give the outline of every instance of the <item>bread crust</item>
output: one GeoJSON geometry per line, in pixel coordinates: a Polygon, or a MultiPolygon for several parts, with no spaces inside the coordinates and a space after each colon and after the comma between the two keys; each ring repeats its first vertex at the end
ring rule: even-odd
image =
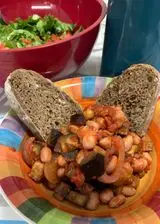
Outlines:
{"type": "MultiPolygon", "coordinates": [[[[133,126],[131,127],[132,131],[136,131],[139,135],[143,136],[147,131],[151,121],[152,120],[155,107],[157,101],[160,93],[160,74],[153,66],[146,64],[135,64],[124,70],[120,76],[114,78],[102,92],[100,96],[97,99],[96,103],[99,104],[112,104],[112,101],[117,104],[119,103],[122,107],[127,105],[126,101],[127,97],[124,100],[121,96],[121,93],[124,97],[125,92],[124,91],[127,85],[131,87],[132,87],[132,91],[129,92],[129,94],[130,94],[128,98],[135,97],[140,98],[140,94],[136,92],[137,86],[137,84],[140,90],[142,84],[142,98],[149,96],[148,97],[148,102],[149,100],[148,107],[146,104],[144,109],[145,111],[145,117],[141,117],[144,115],[142,114],[138,114],[138,111],[136,117],[137,121],[132,119],[131,113],[133,109],[134,109],[132,104],[131,107],[130,111],[125,110],[123,111],[127,114],[128,118],[133,126]],[[133,79],[134,75],[137,79],[144,81],[141,83],[136,83],[134,87],[134,83],[130,82],[133,81],[133,79]],[[150,88],[147,93],[146,87],[146,83],[149,84],[153,85],[151,90],[150,88]],[[134,124],[140,122],[141,122],[141,126],[137,128],[138,127],[134,124]],[[150,91],[155,94],[151,98],[151,95],[149,91],[150,91]],[[153,79],[152,78],[150,82],[148,80],[150,75],[153,79]],[[143,78],[141,78],[142,73],[143,74],[143,78]],[[127,84],[126,82],[127,79],[127,84]],[[143,89],[144,86],[144,91],[143,89]]],[[[141,105],[143,101],[142,99],[139,105],[135,105],[135,108],[140,108],[145,106],[141,105]]],[[[127,95],[128,93],[128,92],[126,92],[127,95]]]]}
{"type": "MultiPolygon", "coordinates": [[[[61,108],[63,106],[63,102],[65,103],[64,105],[68,105],[67,108],[71,108],[70,111],[66,111],[65,107],[62,108],[61,114],[57,114],[57,118],[52,115],[47,114],[47,112],[43,111],[41,111],[41,113],[43,112],[46,121],[48,120],[50,115],[50,119],[55,120],[59,122],[58,118],[66,115],[72,115],[72,108],[70,107],[73,107],[73,112],[82,113],[82,109],[80,105],[75,101],[67,94],[59,88],[53,85],[51,81],[46,79],[39,74],[35,72],[30,70],[18,69],[9,75],[5,83],[5,92],[11,107],[17,114],[20,119],[29,129],[38,139],[47,142],[50,137],[51,132],[53,135],[53,129],[59,130],[61,128],[61,124],[55,127],[54,124],[51,126],[49,126],[49,133],[45,134],[42,128],[41,131],[35,120],[34,121],[25,109],[23,102],[20,102],[19,98],[20,94],[23,94],[23,89],[21,93],[15,94],[15,92],[13,86],[13,81],[15,76],[17,78],[16,74],[20,75],[27,74],[38,77],[38,80],[43,83],[44,81],[44,84],[49,86],[43,89],[42,87],[42,91],[47,91],[46,95],[47,95],[49,99],[51,96],[52,100],[52,105],[48,105],[52,108],[56,108],[58,100],[55,105],[54,102],[54,93],[51,91],[56,91],[57,97],[56,95],[55,100],[59,99],[61,104],[61,108]]],[[[40,111],[34,111],[32,112],[36,114],[37,116],[40,111]]],[[[24,77],[22,81],[27,83],[27,81],[24,77]]],[[[70,119],[70,117],[66,117],[66,121],[70,119]]],[[[68,124],[66,123],[62,124],[62,126],[68,124]]],[[[28,99],[28,104],[30,103],[28,99]]],[[[37,83],[35,83],[36,87],[37,83]]],[[[25,88],[29,88],[28,86],[25,88]]],[[[36,93],[36,89],[35,87],[35,91],[36,93]]]]}

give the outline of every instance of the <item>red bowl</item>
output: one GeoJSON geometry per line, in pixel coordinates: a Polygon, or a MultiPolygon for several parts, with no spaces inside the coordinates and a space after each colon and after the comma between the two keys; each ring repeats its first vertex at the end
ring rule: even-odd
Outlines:
{"type": "Polygon", "coordinates": [[[30,15],[37,14],[43,16],[47,14],[51,14],[61,19],[62,21],[80,24],[86,27],[84,31],[71,37],[70,39],[62,41],[58,43],[47,44],[35,47],[25,48],[20,49],[0,50],[0,86],[3,86],[5,80],[9,73],[18,68],[32,69],[40,73],[46,77],[52,79],[56,80],[67,77],[69,75],[77,71],[79,68],[85,61],[90,54],[97,37],[99,30],[100,24],[106,13],[106,8],[105,3],[101,0],[47,0],[49,1],[41,0],[11,0],[0,0],[0,14],[3,19],[7,22],[11,21],[18,17],[26,18],[30,15]]]}

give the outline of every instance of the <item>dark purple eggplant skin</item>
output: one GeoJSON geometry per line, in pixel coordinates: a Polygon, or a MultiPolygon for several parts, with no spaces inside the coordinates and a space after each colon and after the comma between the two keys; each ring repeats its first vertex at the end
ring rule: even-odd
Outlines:
{"type": "Polygon", "coordinates": [[[54,194],[54,197],[60,201],[63,201],[67,196],[70,191],[71,188],[70,185],[64,182],[60,182],[62,183],[58,184],[54,191],[53,196],[54,194]]]}
{"type": "Polygon", "coordinates": [[[72,202],[82,207],[85,207],[86,203],[87,205],[88,199],[88,195],[85,195],[78,192],[72,191],[71,190],[67,196],[68,201],[72,202]]]}
{"type": "Polygon", "coordinates": [[[59,130],[55,129],[52,129],[51,133],[47,141],[47,144],[52,147],[55,147],[56,144],[58,139],[61,138],[59,137],[63,135],[62,134],[59,130]]]}
{"type": "Polygon", "coordinates": [[[96,178],[102,175],[102,173],[103,175],[105,171],[104,162],[104,156],[98,153],[92,152],[90,154],[83,159],[80,165],[80,168],[83,173],[84,174],[87,181],[94,177],[96,178]]]}
{"type": "Polygon", "coordinates": [[[73,125],[79,126],[84,125],[86,124],[86,120],[83,114],[75,114],[71,116],[70,119],[70,124],[73,125]]]}

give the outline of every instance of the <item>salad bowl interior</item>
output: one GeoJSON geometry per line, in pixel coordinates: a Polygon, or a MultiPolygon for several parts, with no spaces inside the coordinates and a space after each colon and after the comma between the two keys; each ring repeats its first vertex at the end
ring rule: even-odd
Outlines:
{"type": "MultiPolygon", "coordinates": [[[[25,128],[18,119],[15,114],[11,111],[5,117],[0,127],[0,147],[1,151],[0,156],[0,169],[0,179],[0,183],[4,193],[4,197],[8,200],[10,204],[26,217],[36,223],[43,223],[51,221],[56,221],[59,223],[79,223],[84,224],[88,223],[92,224],[107,223],[135,223],[135,220],[139,221],[148,220],[155,222],[159,215],[159,192],[157,191],[160,186],[159,174],[160,170],[160,154],[159,149],[160,143],[159,139],[160,131],[159,121],[160,113],[160,102],[158,99],[153,119],[148,131],[147,135],[149,135],[154,145],[154,149],[152,153],[152,157],[153,161],[151,169],[145,177],[141,181],[136,194],[132,197],[128,198],[126,203],[119,208],[115,209],[109,209],[106,205],[102,205],[95,211],[89,211],[74,205],[68,202],[60,202],[53,197],[52,192],[42,185],[34,182],[28,177],[29,167],[24,162],[21,155],[21,151],[28,135],[25,128]],[[12,188],[9,187],[12,183],[12,188]],[[16,151],[13,150],[14,147],[16,151]]],[[[102,90],[111,80],[110,78],[96,77],[87,76],[87,77],[67,79],[54,83],[65,91],[81,104],[84,108],[89,105],[94,104],[96,98],[102,90]]]]}

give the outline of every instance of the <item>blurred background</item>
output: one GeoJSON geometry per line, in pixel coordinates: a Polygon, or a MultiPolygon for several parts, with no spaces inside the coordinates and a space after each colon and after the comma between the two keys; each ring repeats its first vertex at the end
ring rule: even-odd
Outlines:
{"type": "MultiPolygon", "coordinates": [[[[106,16],[101,24],[101,27],[98,38],[91,54],[87,61],[85,63],[80,69],[78,73],[78,74],[93,75],[99,75],[101,63],[102,51],[103,47],[104,37],[105,30],[106,16]]],[[[104,0],[105,3],[108,4],[108,0],[104,0]]]]}

